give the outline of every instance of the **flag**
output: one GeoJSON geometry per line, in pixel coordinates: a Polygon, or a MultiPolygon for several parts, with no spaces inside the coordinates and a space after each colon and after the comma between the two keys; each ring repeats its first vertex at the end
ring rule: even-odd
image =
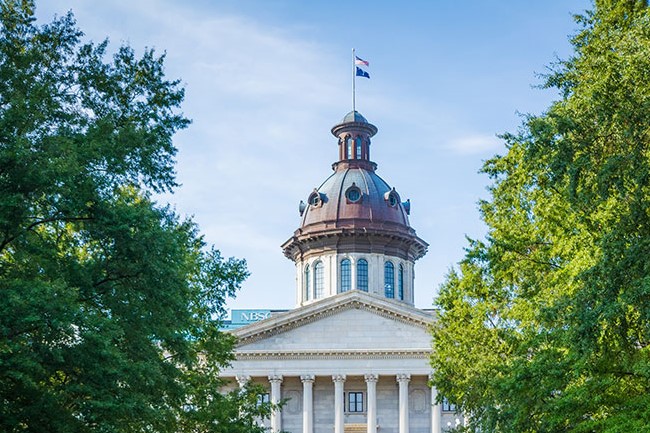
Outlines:
{"type": "Polygon", "coordinates": [[[366,78],[370,78],[370,77],[369,73],[365,71],[358,67],[356,67],[356,76],[364,77],[366,78]]]}
{"type": "Polygon", "coordinates": [[[355,65],[360,66],[369,66],[369,62],[360,58],[357,56],[355,56],[355,65]]]}

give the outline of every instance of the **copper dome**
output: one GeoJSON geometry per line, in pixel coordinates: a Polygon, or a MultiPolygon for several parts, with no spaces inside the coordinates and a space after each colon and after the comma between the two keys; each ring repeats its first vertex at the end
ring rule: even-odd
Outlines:
{"type": "Polygon", "coordinates": [[[420,258],[426,253],[428,244],[419,238],[409,224],[408,217],[410,203],[401,201],[399,194],[375,173],[376,164],[370,160],[370,139],[377,133],[377,128],[366,120],[360,113],[354,111],[347,114],[342,121],[332,128],[332,134],[338,138],[339,160],[333,164],[334,173],[310,193],[306,202],[301,201],[299,210],[302,217],[300,227],[282,247],[286,256],[296,260],[328,250],[343,252],[377,252],[413,260],[420,258]]]}
{"type": "Polygon", "coordinates": [[[316,231],[331,228],[364,228],[391,229],[409,232],[409,225],[407,213],[396,191],[374,172],[359,166],[353,162],[339,164],[335,172],[318,188],[313,191],[308,198],[300,227],[301,231],[316,231]]]}

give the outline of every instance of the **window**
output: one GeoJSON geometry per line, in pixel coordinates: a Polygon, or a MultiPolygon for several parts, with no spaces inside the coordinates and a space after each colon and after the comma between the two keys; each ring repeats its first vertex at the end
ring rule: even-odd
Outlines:
{"type": "Polygon", "coordinates": [[[340,291],[343,292],[349,291],[351,288],[351,263],[349,259],[342,259],[340,266],[340,291]]]}
{"type": "Polygon", "coordinates": [[[321,203],[321,198],[319,193],[315,191],[310,195],[308,199],[308,203],[313,206],[319,206],[321,203]]]}
{"type": "Polygon", "coordinates": [[[346,159],[352,159],[353,155],[353,139],[350,137],[349,136],[346,140],[346,144],[347,150],[346,155],[346,159]]]}
{"type": "Polygon", "coordinates": [[[367,292],[368,290],[368,262],[364,259],[360,259],[357,263],[357,289],[367,292]]]}
{"type": "Polygon", "coordinates": [[[442,411],[449,412],[454,412],[457,410],[456,409],[455,405],[450,403],[446,398],[444,398],[442,404],[442,411]]]}
{"type": "Polygon", "coordinates": [[[264,393],[257,396],[257,405],[259,406],[263,404],[267,404],[270,403],[270,397],[269,393],[264,393]]]}
{"type": "Polygon", "coordinates": [[[304,277],[305,295],[305,300],[309,300],[310,298],[310,289],[311,291],[310,282],[310,269],[309,265],[306,265],[304,273],[304,277]]]}
{"type": "Polygon", "coordinates": [[[395,207],[398,205],[399,201],[399,196],[395,190],[394,187],[391,191],[387,191],[384,195],[384,198],[389,206],[391,207],[395,207]]]}
{"type": "Polygon", "coordinates": [[[356,137],[355,144],[356,142],[356,153],[355,155],[356,159],[361,159],[362,153],[362,141],[361,137],[356,137]]]}
{"type": "Polygon", "coordinates": [[[319,261],[314,265],[314,299],[320,298],[324,296],[324,267],[323,262],[319,261]]]}
{"type": "Polygon", "coordinates": [[[398,287],[398,299],[400,300],[404,300],[404,269],[402,265],[400,264],[398,268],[398,279],[397,283],[398,287]]]}
{"type": "Polygon", "coordinates": [[[347,405],[347,412],[364,412],[364,399],[363,392],[348,392],[347,405]]]}
{"type": "Polygon", "coordinates": [[[388,298],[394,298],[394,266],[390,261],[385,263],[384,275],[385,297],[388,298]]]}
{"type": "Polygon", "coordinates": [[[359,188],[354,184],[350,187],[349,187],[345,194],[348,201],[353,203],[358,202],[361,198],[361,192],[359,188]]]}

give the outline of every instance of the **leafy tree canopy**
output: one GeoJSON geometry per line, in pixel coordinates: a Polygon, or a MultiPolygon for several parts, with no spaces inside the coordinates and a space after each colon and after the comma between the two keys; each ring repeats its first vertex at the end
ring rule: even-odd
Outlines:
{"type": "Polygon", "coordinates": [[[257,404],[255,388],[221,395],[218,371],[231,360],[232,338],[217,330],[226,297],[233,294],[247,274],[244,260],[223,259],[217,250],[207,248],[192,221],[179,219],[171,209],[154,204],[150,193],[171,190],[175,187],[173,134],[190,123],[178,110],[184,94],[178,82],[165,79],[163,57],[148,49],[139,58],[129,46],[119,47],[108,61],[107,43],[84,43],[71,12],[45,25],[35,24],[33,0],[1,0],[0,5],[0,432],[260,432],[254,417],[268,415],[270,406],[257,404]]]}
{"type": "Polygon", "coordinates": [[[519,133],[504,135],[507,152],[486,162],[483,169],[493,180],[490,199],[479,204],[489,231],[485,241],[472,240],[459,270],[451,271],[436,301],[441,315],[434,326],[433,383],[450,400],[471,415],[470,430],[490,432],[648,432],[650,411],[650,12],[644,0],[595,0],[593,10],[575,18],[581,28],[573,38],[574,56],[553,66],[545,84],[560,91],[561,98],[542,115],[526,117],[519,133]]]}

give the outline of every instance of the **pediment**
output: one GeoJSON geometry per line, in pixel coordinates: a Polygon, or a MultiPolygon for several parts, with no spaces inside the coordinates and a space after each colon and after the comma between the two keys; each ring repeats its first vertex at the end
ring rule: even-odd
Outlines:
{"type": "Polygon", "coordinates": [[[351,353],[366,353],[370,351],[378,353],[388,353],[398,348],[401,352],[408,351],[420,352],[430,350],[431,339],[428,329],[433,319],[433,315],[402,303],[359,291],[350,291],[307,305],[236,330],[232,332],[238,339],[236,352],[261,353],[281,349],[284,353],[310,351],[316,352],[326,350],[330,353],[342,352],[351,353]]]}

